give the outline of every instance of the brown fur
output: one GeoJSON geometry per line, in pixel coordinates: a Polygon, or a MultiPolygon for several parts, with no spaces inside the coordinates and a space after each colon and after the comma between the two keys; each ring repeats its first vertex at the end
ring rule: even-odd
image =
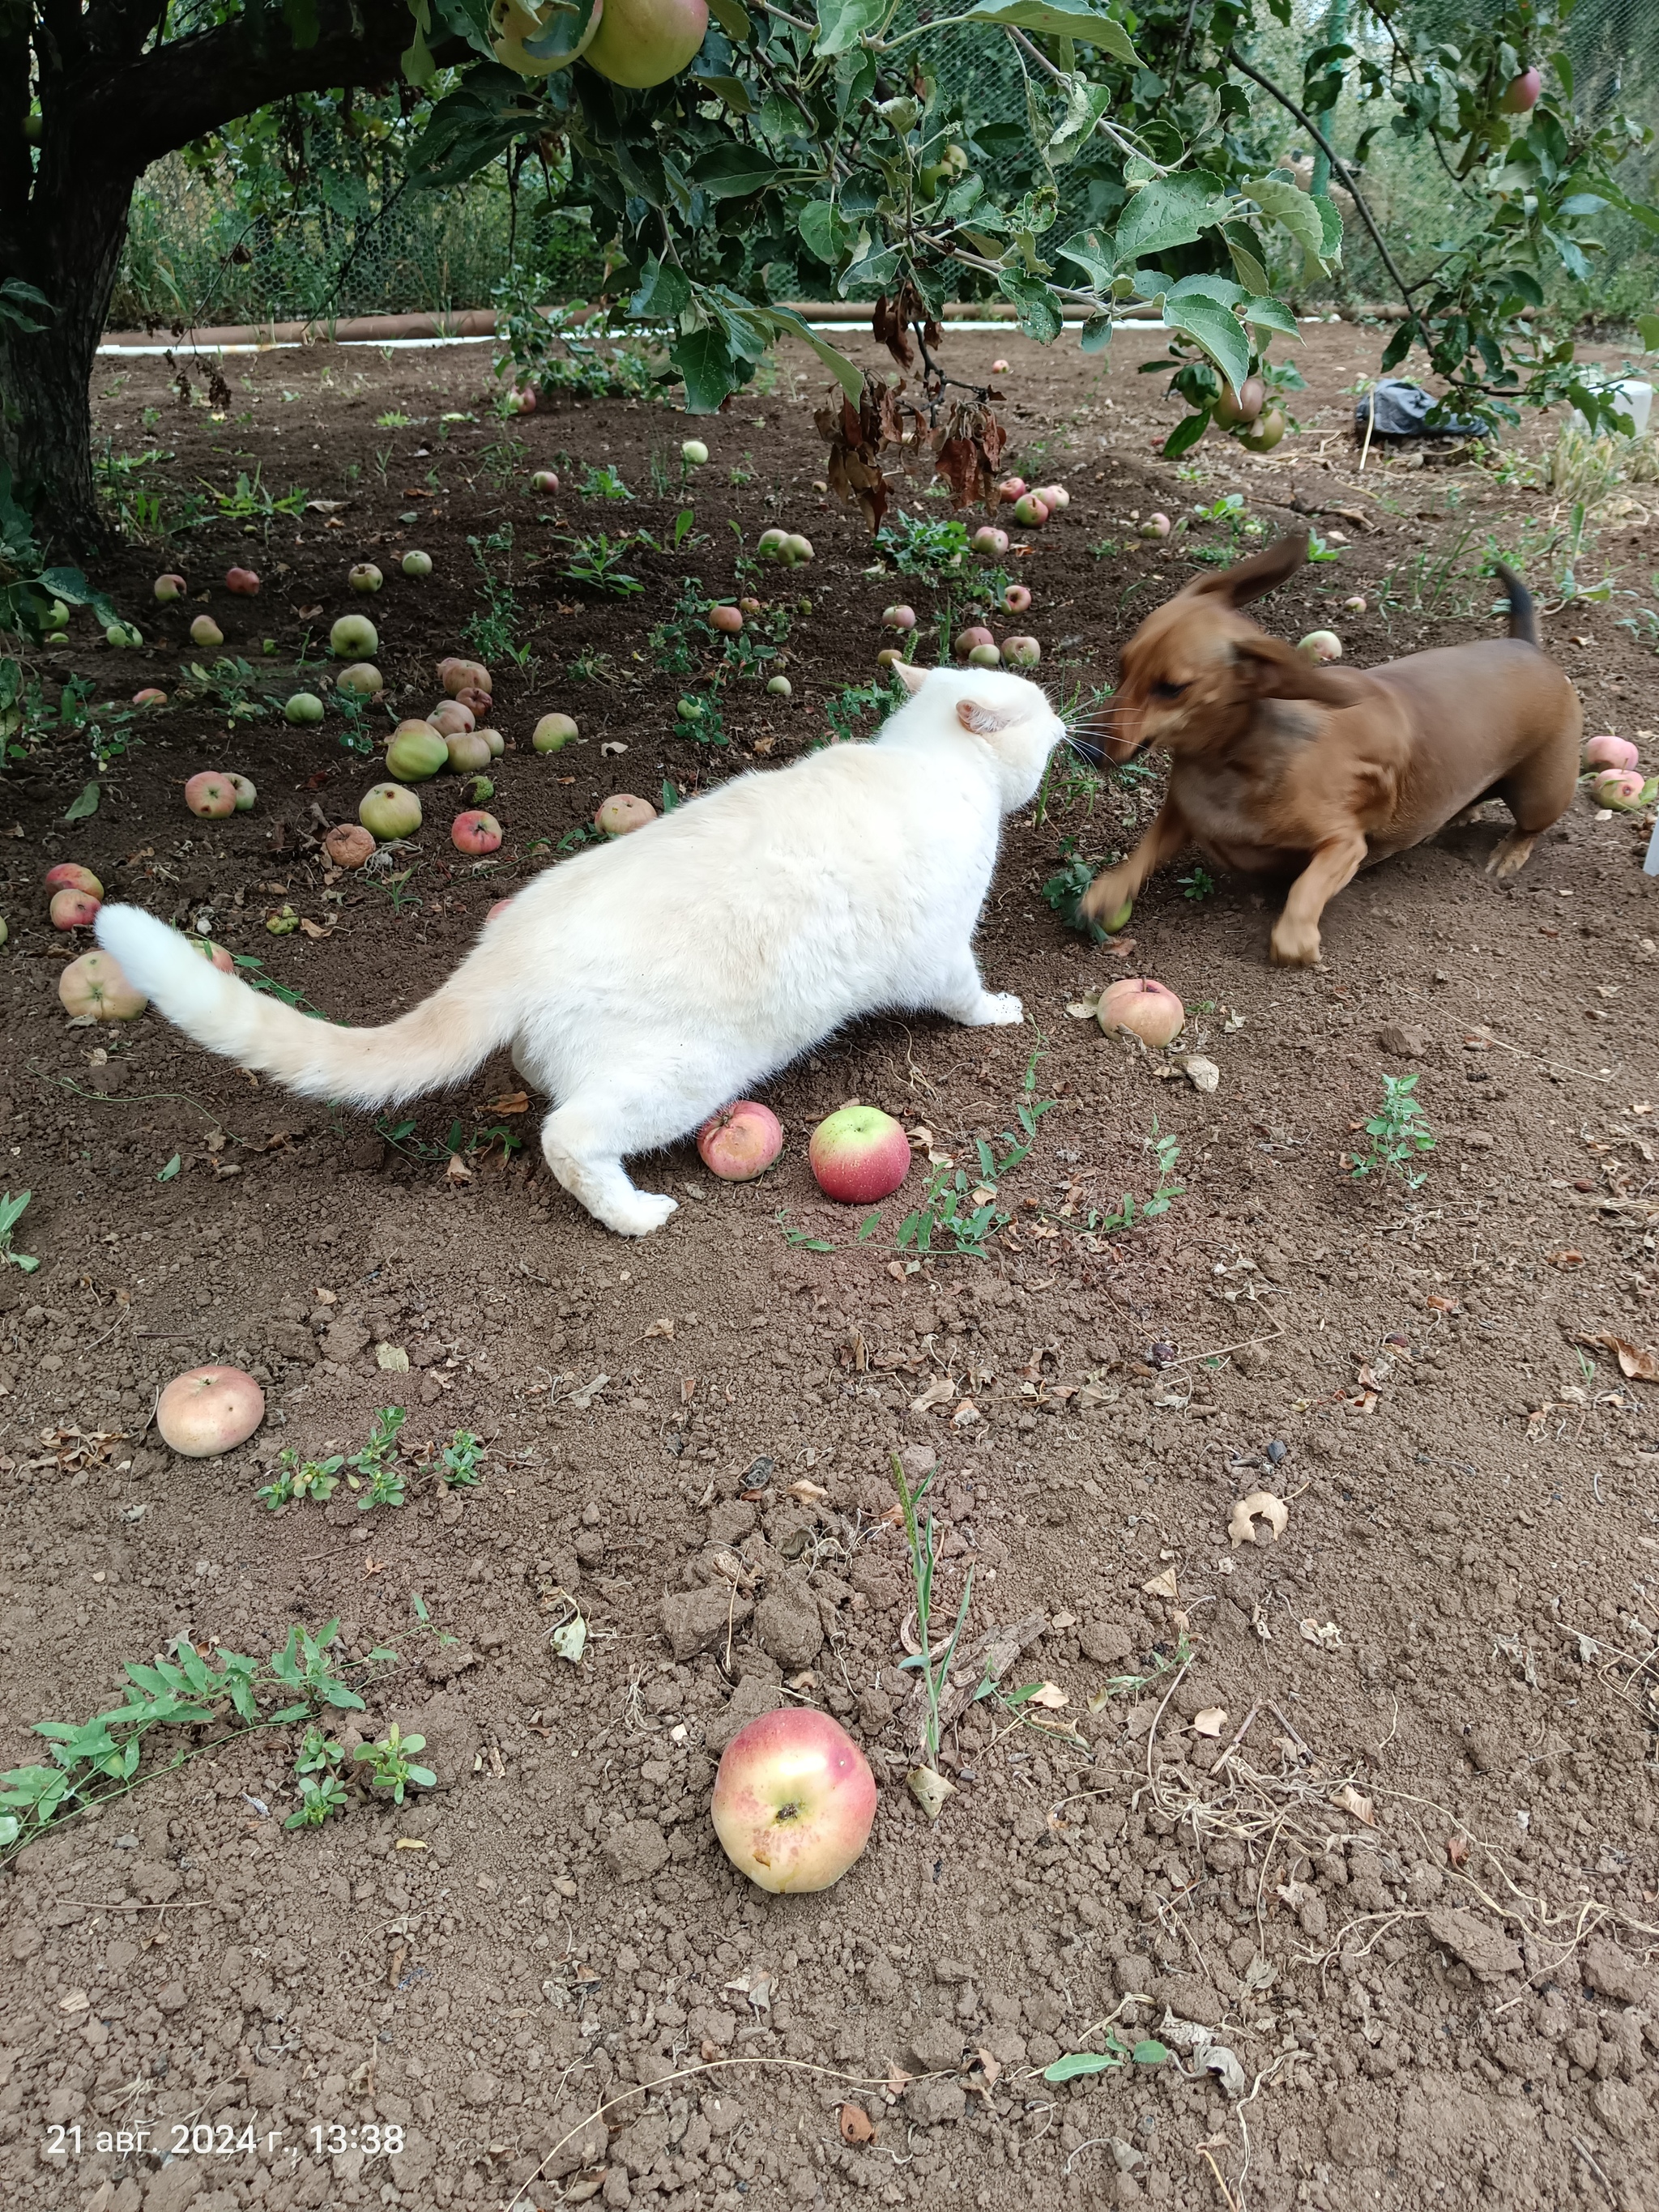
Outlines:
{"type": "Polygon", "coordinates": [[[1571,683],[1539,648],[1528,594],[1505,570],[1511,608],[1510,637],[1419,653],[1364,672],[1320,664],[1263,632],[1238,610],[1283,581],[1306,559],[1307,539],[1289,537],[1235,568],[1196,580],[1146,619],[1122,651],[1121,689],[1091,727],[1103,758],[1121,763],[1153,743],[1172,756],[1168,797],[1136,850],[1093,881],[1082,903],[1091,918],[1105,920],[1138,894],[1151,874],[1190,844],[1229,870],[1299,869],[1271,938],[1272,959],[1284,965],[1317,963],[1322,910],[1359,869],[1423,842],[1487,796],[1503,799],[1516,823],[1487,865],[1501,881],[1522,866],[1538,837],[1567,809],[1578,774],[1582,712],[1571,683]]]}

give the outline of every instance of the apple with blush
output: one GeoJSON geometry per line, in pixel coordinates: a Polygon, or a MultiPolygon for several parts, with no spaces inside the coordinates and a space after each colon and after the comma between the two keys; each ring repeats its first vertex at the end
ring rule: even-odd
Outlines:
{"type": "Polygon", "coordinates": [[[811,1706],[790,1706],[761,1716],[741,1729],[725,1748],[715,1779],[710,1812],[716,1833],[730,1862],[763,1889],[775,1894],[819,1893],[839,1881],[866,1848],[877,1808],[877,1788],[868,1764],[860,1747],[833,1717],[811,1706]]]}
{"type": "Polygon", "coordinates": [[[741,1099],[716,1111],[700,1128],[696,1139],[699,1154],[710,1172],[723,1180],[743,1182],[752,1180],[775,1164],[782,1151],[784,1139],[781,1125],[771,1109],[759,1102],[741,1099]]]}
{"type": "Polygon", "coordinates": [[[890,1195],[902,1186],[909,1170],[911,1154],[904,1127],[893,1117],[873,1107],[852,1104],[828,1115],[817,1127],[809,1144],[809,1165],[821,1189],[832,1200],[848,1204],[873,1204],[890,1195]]]}

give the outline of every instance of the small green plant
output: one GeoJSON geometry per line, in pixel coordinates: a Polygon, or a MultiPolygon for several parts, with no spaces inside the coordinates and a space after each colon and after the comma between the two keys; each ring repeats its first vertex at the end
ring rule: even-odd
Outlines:
{"type": "MultiPolygon", "coordinates": [[[[989,1256],[986,1240],[1009,1222],[1012,1215],[999,1197],[1003,1179],[1026,1159],[1034,1143],[1036,1122],[1059,1102],[1036,1099],[1036,1072],[1040,1054],[1034,1050],[1028,1062],[1022,1097],[1016,1106],[1017,1130],[1004,1130],[994,1143],[975,1139],[976,1177],[953,1163],[935,1167],[918,1205],[900,1224],[895,1239],[896,1249],[925,1258],[941,1248],[945,1255],[982,1260],[989,1256]]],[[[871,1215],[859,1228],[860,1240],[872,1234],[879,1215],[871,1215]]]]}
{"type": "Polygon", "coordinates": [[[383,1506],[401,1506],[405,1501],[406,1478],[397,1462],[399,1437],[406,1419],[405,1408],[380,1408],[373,1418],[368,1443],[351,1456],[336,1454],[320,1461],[305,1461],[289,1447],[282,1451],[276,1476],[254,1493],[274,1513],[295,1501],[326,1502],[343,1479],[356,1497],[360,1511],[383,1506]]]}
{"type": "Polygon", "coordinates": [[[621,566],[636,545],[658,550],[647,532],[626,532],[613,540],[606,532],[587,535],[565,534],[562,541],[570,550],[570,557],[561,573],[568,581],[610,597],[631,597],[644,592],[644,584],[621,566]]]}
{"type": "Polygon", "coordinates": [[[311,495],[306,488],[296,485],[283,495],[274,495],[263,485],[261,467],[258,465],[252,477],[239,472],[234,487],[229,491],[220,490],[203,480],[203,489],[220,518],[229,520],[262,524],[267,528],[276,516],[299,516],[311,495]]]}
{"type": "Polygon", "coordinates": [[[960,520],[910,516],[899,508],[884,520],[876,538],[876,552],[885,556],[902,574],[919,575],[930,581],[961,569],[969,551],[968,530],[960,520]]]}
{"type": "Polygon", "coordinates": [[[431,1769],[412,1763],[408,1754],[424,1749],[425,1737],[416,1732],[404,1736],[396,1722],[390,1724],[386,1736],[371,1744],[358,1745],[353,1756],[367,1764],[370,1787],[389,1790],[395,1803],[403,1804],[408,1787],[430,1789],[435,1785],[436,1777],[431,1769]]]}
{"type": "Polygon", "coordinates": [[[368,724],[369,703],[357,693],[337,688],[332,695],[333,702],[341,717],[341,726],[337,733],[339,745],[350,753],[364,758],[373,755],[375,749],[374,736],[368,724]]]}
{"type": "MultiPolygon", "coordinates": [[[[421,894],[411,887],[412,878],[422,864],[415,860],[400,870],[368,866],[364,872],[364,880],[387,896],[395,916],[401,916],[407,909],[418,909],[421,894]]],[[[390,848],[382,847],[380,853],[389,854],[390,848]]],[[[380,858],[380,854],[371,855],[371,862],[380,858]]]]}
{"type": "Polygon", "coordinates": [[[231,721],[251,721],[270,713],[278,702],[255,686],[263,681],[246,659],[223,654],[209,667],[198,663],[187,664],[183,670],[184,680],[174,695],[177,702],[210,702],[231,721]]]}
{"type": "Polygon", "coordinates": [[[701,745],[718,749],[728,746],[731,741],[725,728],[717,688],[711,688],[708,692],[685,695],[677,702],[675,734],[691,739],[701,745]]]}
{"type": "Polygon", "coordinates": [[[634,495],[613,465],[588,465],[576,488],[579,495],[586,499],[605,499],[610,501],[632,501],[634,495]]]}
{"type": "Polygon", "coordinates": [[[33,1192],[25,1190],[15,1197],[9,1192],[0,1195],[0,1264],[13,1264],[25,1273],[34,1273],[41,1264],[39,1258],[14,1249],[14,1237],[21,1217],[31,1200],[33,1192]]]}
{"type": "Polygon", "coordinates": [[[1166,1213],[1176,1199],[1185,1194],[1185,1186],[1174,1180],[1182,1147],[1174,1135],[1161,1132],[1154,1115],[1151,1133],[1142,1140],[1143,1146],[1153,1153],[1156,1164],[1156,1182],[1152,1195],[1138,1205],[1133,1194],[1125,1192],[1118,1207],[1105,1214],[1091,1208],[1085,1218],[1085,1225],[1091,1232],[1111,1234],[1158,1218],[1166,1213]]]}
{"type": "Polygon", "coordinates": [[[473,1432],[458,1429],[453,1434],[451,1443],[444,1448],[441,1461],[441,1477],[446,1486],[452,1489],[477,1487],[483,1480],[478,1467],[484,1449],[482,1440],[473,1432]]]}
{"type": "Polygon", "coordinates": [[[337,1772],[345,1757],[343,1747],[313,1722],[307,1725],[293,1763],[300,1801],[299,1808],[283,1821],[289,1830],[322,1826],[333,1814],[346,1810],[346,1795],[337,1772]]]}
{"type": "Polygon", "coordinates": [[[900,1662],[902,1668],[918,1670],[923,1686],[927,1714],[923,1732],[923,1764],[908,1777],[908,1786],[930,1818],[936,1818],[951,1787],[938,1772],[941,1698],[971,1602],[973,1567],[967,1571],[951,1632],[941,1649],[934,1650],[931,1621],[934,1580],[944,1540],[931,1512],[923,1525],[917,1512],[933,1488],[939,1471],[937,1463],[922,1475],[913,1491],[908,1484],[902,1459],[894,1452],[890,1464],[901,1507],[915,1596],[919,1651],[900,1662]]]}
{"type": "Polygon", "coordinates": [[[1114,2033],[1109,2032],[1103,2039],[1103,2050],[1068,2052],[1045,2068],[1042,2079],[1050,2083],[1060,2084],[1079,2077],[1119,2069],[1132,2063],[1154,2069],[1165,2063],[1170,2056],[1164,2044],[1150,2037],[1127,2045],[1114,2033]]]}
{"type": "Polygon", "coordinates": [[[1383,1075],[1383,1103],[1378,1113],[1365,1122],[1363,1128],[1372,1142],[1364,1153],[1350,1153],[1345,1161],[1352,1178],[1356,1181],[1374,1174],[1395,1176],[1411,1189],[1419,1188],[1426,1180],[1426,1171],[1413,1164],[1436,1147],[1436,1139],[1415,1095],[1419,1074],[1399,1077],[1383,1075]]]}
{"type": "Polygon", "coordinates": [[[824,716],[835,734],[833,741],[846,744],[861,741],[865,734],[864,723],[872,714],[882,714],[894,705],[894,694],[890,682],[873,682],[862,684],[848,684],[824,703],[824,716]]]}
{"type": "Polygon", "coordinates": [[[1176,879],[1182,889],[1184,897],[1190,901],[1198,902],[1212,896],[1216,890],[1215,881],[1202,864],[1195,864],[1190,872],[1176,879]]]}
{"type": "Polygon", "coordinates": [[[573,680],[607,684],[616,681],[615,665],[611,654],[590,646],[583,648],[570,662],[568,672],[573,680]]]}
{"type": "Polygon", "coordinates": [[[375,418],[375,427],[384,429],[411,427],[413,418],[396,408],[384,412],[375,418]]]}
{"type": "Polygon", "coordinates": [[[670,617],[653,628],[647,641],[654,666],[663,672],[681,677],[690,675],[698,665],[698,656],[708,651],[714,635],[707,620],[708,599],[701,578],[693,574],[683,577],[679,594],[670,617]]]}
{"type": "Polygon", "coordinates": [[[774,1218],[787,1243],[794,1249],[821,1253],[832,1252],[837,1249],[831,1241],[813,1236],[806,1231],[794,1227],[788,1220],[787,1208],[779,1208],[774,1218]]]}
{"type": "Polygon", "coordinates": [[[297,988],[287,984],[266,972],[263,961],[257,957],[240,953],[232,953],[238,976],[254,989],[266,994],[313,1018],[328,1019],[297,988]]]}
{"type": "Polygon", "coordinates": [[[343,1455],[334,1455],[322,1461],[304,1460],[290,1448],[284,1448],[280,1455],[277,1470],[270,1481],[257,1489],[255,1494],[273,1514],[295,1501],[313,1500],[325,1503],[337,1486],[344,1462],[343,1455]]]}
{"type": "Polygon", "coordinates": [[[1074,852],[1063,860],[1062,866],[1042,884],[1040,894],[1065,927],[1087,937],[1092,944],[1107,942],[1109,933],[1095,920],[1083,912],[1081,901],[1103,862],[1094,862],[1074,852]]]}
{"type": "Polygon", "coordinates": [[[472,616],[463,632],[464,639],[488,666],[509,660],[522,672],[528,672],[532,658],[527,645],[520,644],[518,635],[524,612],[513,583],[514,532],[511,524],[506,524],[485,538],[470,535],[467,542],[482,580],[483,607],[472,616]],[[490,556],[502,556],[500,572],[490,556]]]}

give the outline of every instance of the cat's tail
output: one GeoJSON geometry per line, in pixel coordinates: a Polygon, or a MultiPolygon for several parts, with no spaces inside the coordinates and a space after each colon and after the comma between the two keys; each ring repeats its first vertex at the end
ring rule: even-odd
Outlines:
{"type": "Polygon", "coordinates": [[[514,1033],[506,994],[490,988],[467,961],[437,992],[398,1019],[379,1028],[351,1029],[306,1015],[214,966],[172,927],[137,907],[112,903],[99,910],[95,934],[132,983],[192,1039],[247,1068],[273,1075],[301,1095],[367,1107],[384,1105],[463,1078],[514,1033]]]}

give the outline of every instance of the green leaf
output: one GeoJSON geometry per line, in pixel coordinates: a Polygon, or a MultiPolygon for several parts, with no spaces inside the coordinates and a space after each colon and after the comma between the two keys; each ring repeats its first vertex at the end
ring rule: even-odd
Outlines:
{"type": "Polygon", "coordinates": [[[27,334],[32,334],[46,328],[46,323],[24,310],[39,307],[48,319],[58,312],[52,302],[35,287],[21,279],[13,277],[0,283],[0,319],[27,334]]]}
{"type": "Polygon", "coordinates": [[[802,240],[816,258],[834,269],[853,238],[854,232],[831,202],[816,200],[809,203],[800,212],[796,223],[802,240]]]}
{"type": "Polygon", "coordinates": [[[1116,264],[1115,246],[1111,234],[1097,228],[1078,232],[1052,250],[1083,270],[1090,283],[1102,292],[1109,289],[1116,264]]]}
{"type": "Polygon", "coordinates": [[[888,12],[890,0],[816,0],[820,34],[817,43],[817,53],[823,58],[842,54],[858,46],[864,34],[878,27],[888,12]]]}
{"type": "Polygon", "coordinates": [[[1090,317],[1083,326],[1079,342],[1081,349],[1086,356],[1105,351],[1109,346],[1112,336],[1112,323],[1109,315],[1100,314],[1090,317]]]}
{"type": "Polygon", "coordinates": [[[752,35],[752,21],[739,0],[709,0],[710,12],[720,27],[735,43],[746,42],[752,35]]]}
{"type": "Polygon", "coordinates": [[[675,319],[691,301],[691,285],[680,269],[672,264],[665,264],[653,258],[647,264],[638,287],[628,303],[629,315],[667,322],[675,319]]]}
{"type": "Polygon", "coordinates": [[[699,90],[714,95],[739,117],[750,114],[752,106],[747,88],[739,79],[729,75],[699,76],[696,81],[699,90]]]}
{"type": "Polygon", "coordinates": [[[1302,248],[1307,259],[1318,265],[1325,259],[1327,225],[1323,210],[1328,210],[1336,224],[1336,244],[1340,246],[1340,227],[1331,203],[1302,191],[1296,185],[1269,177],[1247,179],[1243,186],[1266,216],[1279,224],[1302,248]]]}
{"type": "Polygon", "coordinates": [[[1249,296],[1241,302],[1244,319],[1253,326],[1275,330],[1300,339],[1300,333],[1293,313],[1275,299],[1249,296]]]}
{"type": "Polygon", "coordinates": [[[969,19],[1091,44],[1130,67],[1140,66],[1140,60],[1122,24],[1081,0],[981,0],[968,12],[969,19]]]}
{"type": "Polygon", "coordinates": [[[1094,133],[1098,122],[1113,103],[1112,88],[1073,77],[1068,93],[1066,110],[1045,151],[1051,167],[1063,166],[1083,150],[1094,133]]]}
{"type": "Polygon", "coordinates": [[[710,198],[716,199],[746,197],[766,188],[784,173],[762,149],[733,143],[715,144],[697,159],[690,173],[710,198]]]}
{"type": "Polygon", "coordinates": [[[1212,179],[1198,175],[1182,174],[1147,184],[1133,195],[1118,223],[1115,243],[1116,266],[1127,268],[1176,246],[1194,242],[1204,229],[1215,226],[1234,211],[1235,204],[1216,191],[1212,179]]]}
{"type": "Polygon", "coordinates": [[[1212,410],[1206,408],[1185,416],[1171,433],[1161,450],[1166,459],[1176,459],[1200,441],[1209,424],[1212,410]]]}
{"type": "Polygon", "coordinates": [[[835,377],[848,398],[857,404],[862,396],[863,380],[861,372],[842,354],[791,309],[775,306],[765,310],[767,319],[780,330],[785,330],[805,341],[835,377]]]}
{"type": "Polygon", "coordinates": [[[1137,2042],[1133,2047],[1131,2054],[1133,2063],[1142,2065],[1158,2065],[1166,2063],[1170,2054],[1164,2044],[1154,2039],[1146,2039],[1137,2042]]]}
{"type": "Polygon", "coordinates": [[[76,823],[88,819],[97,811],[101,796],[101,788],[96,779],[88,781],[69,805],[63,818],[65,823],[76,823]]]}
{"type": "Polygon", "coordinates": [[[1659,351],[1659,314],[1642,314],[1636,318],[1636,327],[1644,351],[1659,351]]]}
{"type": "Polygon", "coordinates": [[[1018,323],[1023,333],[1040,343],[1049,343],[1059,335],[1064,323],[1058,298],[1046,283],[1012,270],[1003,270],[998,279],[1000,291],[1015,305],[1018,323]]]}
{"type": "Polygon", "coordinates": [[[681,336],[670,348],[670,360],[684,383],[687,412],[693,414],[714,414],[728,394],[739,387],[726,337],[720,330],[711,326],[681,336]]]}
{"type": "Polygon", "coordinates": [[[1067,2053],[1044,2069],[1043,2079],[1050,2083],[1060,2084],[1080,2077],[1112,2070],[1126,2063],[1129,2055],[1123,2046],[1115,2044],[1115,2047],[1106,2052],[1084,2051],[1067,2053]]]}
{"type": "Polygon", "coordinates": [[[1236,274],[1246,292],[1254,297],[1270,294],[1270,280],[1265,266],[1249,245],[1237,234],[1243,226],[1227,225],[1222,231],[1236,274]]]}
{"type": "Polygon", "coordinates": [[[1251,349],[1247,335],[1230,306],[1202,292],[1194,291],[1181,296],[1166,295],[1164,313],[1164,325],[1191,337],[1218,366],[1236,390],[1249,376],[1251,349]]]}
{"type": "Polygon", "coordinates": [[[165,1183],[175,1179],[180,1171],[181,1156],[175,1152],[155,1178],[158,1183],[165,1183]]]}

